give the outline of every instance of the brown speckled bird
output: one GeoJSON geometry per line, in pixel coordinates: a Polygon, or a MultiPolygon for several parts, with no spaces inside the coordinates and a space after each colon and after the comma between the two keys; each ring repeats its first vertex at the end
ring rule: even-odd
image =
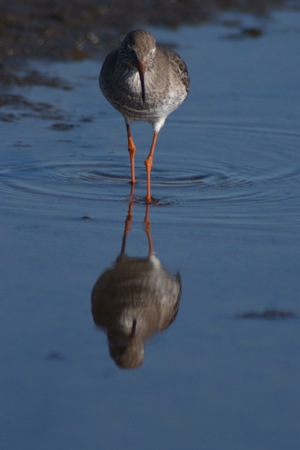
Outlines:
{"type": "Polygon", "coordinates": [[[147,173],[147,194],[146,199],[147,203],[151,203],[150,184],[150,174],[153,161],[153,155],[158,134],[168,115],[180,106],[188,95],[190,82],[186,65],[176,52],[156,44],[153,35],[146,30],[139,29],[129,32],[118,48],[107,55],[101,70],[99,82],[101,91],[105,97],[124,117],[126,124],[128,139],[128,147],[131,163],[131,184],[135,185],[134,156],[136,149],[131,136],[130,124],[134,121],[146,121],[152,124],[154,130],[154,134],[150,152],[145,162],[147,173]]]}

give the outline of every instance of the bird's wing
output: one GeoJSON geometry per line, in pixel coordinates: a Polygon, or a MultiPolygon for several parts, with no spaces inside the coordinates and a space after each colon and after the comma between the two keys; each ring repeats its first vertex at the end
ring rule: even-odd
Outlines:
{"type": "Polygon", "coordinates": [[[163,47],[160,46],[160,48],[166,56],[171,64],[173,69],[176,73],[178,77],[181,81],[185,88],[188,95],[190,85],[190,81],[186,64],[184,62],[178,54],[174,51],[170,49],[163,47]]]}

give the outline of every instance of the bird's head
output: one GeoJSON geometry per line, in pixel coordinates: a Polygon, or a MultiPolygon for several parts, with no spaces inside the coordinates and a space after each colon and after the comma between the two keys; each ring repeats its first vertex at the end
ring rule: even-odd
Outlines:
{"type": "Polygon", "coordinates": [[[134,319],[132,325],[129,335],[112,333],[111,330],[108,330],[108,338],[110,355],[114,360],[117,365],[121,368],[126,369],[132,369],[140,367],[143,361],[144,355],[144,341],[142,337],[137,334],[137,321],[138,320],[134,319]]]}
{"type": "Polygon", "coordinates": [[[123,60],[125,64],[137,70],[139,73],[141,83],[142,93],[142,98],[145,103],[145,86],[144,82],[145,72],[153,66],[155,58],[156,52],[156,47],[155,40],[153,36],[150,32],[141,29],[137,29],[127,34],[123,41],[121,45],[121,51],[123,60]]]}

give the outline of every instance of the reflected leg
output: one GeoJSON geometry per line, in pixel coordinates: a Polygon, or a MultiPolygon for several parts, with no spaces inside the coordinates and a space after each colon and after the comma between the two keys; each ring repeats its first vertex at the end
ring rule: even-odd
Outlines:
{"type": "Polygon", "coordinates": [[[129,205],[127,217],[125,221],[125,226],[123,238],[122,243],[121,255],[125,253],[126,241],[127,236],[129,231],[131,230],[132,214],[132,210],[134,202],[132,200],[129,205]]]}
{"type": "Polygon", "coordinates": [[[146,212],[144,221],[145,225],[145,230],[148,238],[149,248],[149,256],[153,255],[153,246],[151,234],[150,229],[151,224],[149,218],[149,209],[150,205],[148,202],[146,205],[146,212]]]}

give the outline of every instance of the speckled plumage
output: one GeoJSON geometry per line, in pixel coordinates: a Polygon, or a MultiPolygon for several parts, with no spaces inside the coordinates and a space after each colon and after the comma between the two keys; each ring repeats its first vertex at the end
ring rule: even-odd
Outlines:
{"type": "Polygon", "coordinates": [[[149,121],[153,126],[155,131],[159,131],[167,116],[176,109],[187,97],[189,90],[189,78],[185,64],[176,52],[162,46],[156,46],[153,36],[145,30],[134,30],[127,35],[120,46],[109,54],[106,58],[100,74],[100,89],[105,97],[124,117],[127,123],[134,121],[149,121]],[[146,62],[145,75],[145,102],[143,102],[141,94],[141,83],[139,73],[135,63],[135,55],[130,48],[134,49],[138,57],[146,62]]]}
{"type": "Polygon", "coordinates": [[[99,80],[100,88],[105,97],[123,116],[126,123],[128,138],[128,148],[131,160],[131,184],[135,185],[134,160],[135,147],[131,136],[130,123],[134,121],[146,121],[152,124],[154,131],[153,141],[149,155],[145,163],[147,170],[147,203],[151,202],[150,187],[150,175],[154,150],[158,133],[165,122],[166,117],[177,108],[187,97],[190,83],[186,65],[176,52],[162,46],[156,45],[155,40],[151,33],[145,30],[138,29],[127,34],[120,46],[107,56],[102,67],[99,80]]]}

